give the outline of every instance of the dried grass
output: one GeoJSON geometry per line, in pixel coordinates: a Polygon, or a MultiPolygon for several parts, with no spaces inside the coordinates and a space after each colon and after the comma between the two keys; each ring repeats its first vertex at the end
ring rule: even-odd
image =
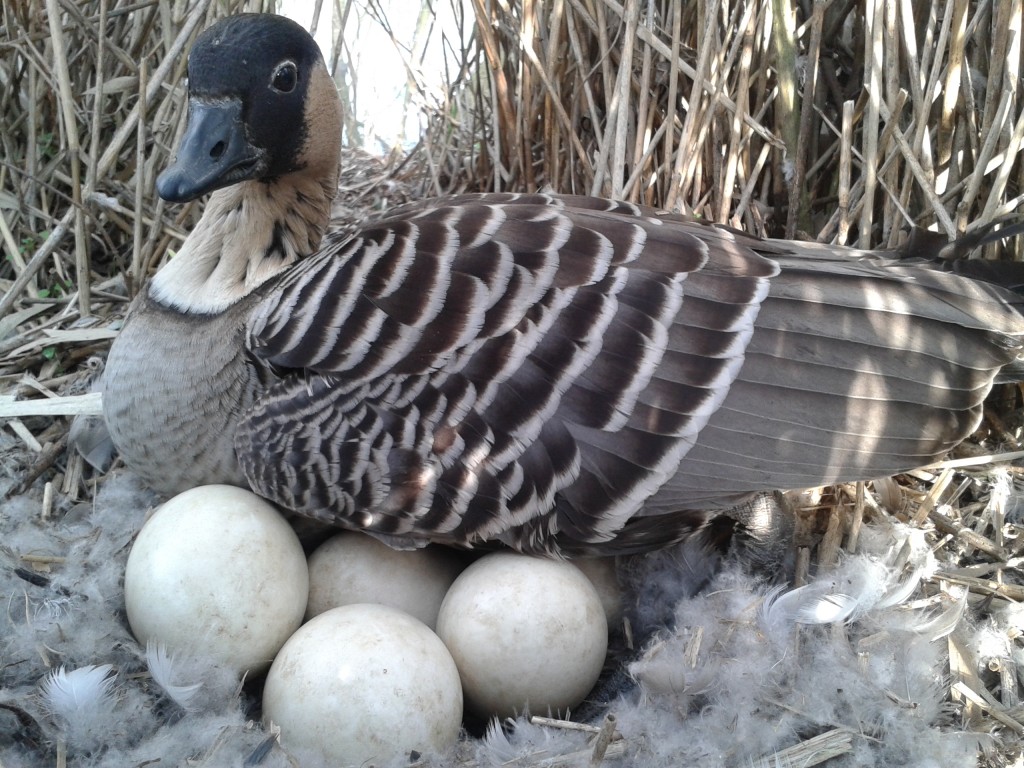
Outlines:
{"type": "Polygon", "coordinates": [[[567,0],[512,3],[475,1],[477,37],[463,51],[445,110],[440,110],[428,138],[434,164],[436,189],[541,189],[606,195],[686,211],[761,233],[854,242],[867,248],[893,244],[908,223],[935,227],[948,235],[1013,212],[1020,203],[1021,149],[1024,121],[1019,95],[1021,3],[953,2],[854,2],[738,0],[727,2],[567,0]]]}

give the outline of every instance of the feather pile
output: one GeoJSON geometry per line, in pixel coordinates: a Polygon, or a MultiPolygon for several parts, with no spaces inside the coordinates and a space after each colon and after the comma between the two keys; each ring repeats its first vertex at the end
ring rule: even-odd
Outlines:
{"type": "MultiPolygon", "coordinates": [[[[672,605],[655,631],[628,667],[631,683],[589,706],[596,726],[608,712],[616,717],[617,738],[605,758],[605,765],[757,765],[810,738],[841,737],[835,766],[941,765],[956,768],[977,765],[979,750],[992,746],[990,736],[963,731],[948,704],[947,633],[979,647],[981,664],[1020,655],[1010,638],[1024,629],[1024,612],[1004,603],[977,626],[961,619],[967,602],[955,591],[921,600],[919,582],[929,577],[937,564],[920,530],[879,525],[865,530],[862,551],[802,588],[783,592],[738,562],[727,562],[712,579],[682,579],[649,557],[631,564],[631,585],[672,605]]],[[[120,583],[130,543],[155,498],[131,476],[123,473],[105,481],[94,505],[62,507],[54,520],[40,520],[37,492],[0,504],[2,624],[0,628],[0,764],[7,768],[47,765],[60,744],[76,766],[123,766],[158,760],[164,765],[287,766],[290,759],[259,724],[259,680],[240,686],[230,673],[197,659],[171,658],[159,647],[142,648],[127,631],[120,583]],[[26,555],[53,556],[49,572],[30,571],[18,560],[26,555]]],[[[523,717],[512,723],[492,723],[479,738],[466,738],[448,755],[422,755],[423,766],[532,765],[548,760],[587,763],[595,734],[547,727],[523,717]]],[[[681,564],[694,553],[663,552],[664,561],[681,564]]],[[[627,595],[634,617],[642,595],[627,595]]]]}

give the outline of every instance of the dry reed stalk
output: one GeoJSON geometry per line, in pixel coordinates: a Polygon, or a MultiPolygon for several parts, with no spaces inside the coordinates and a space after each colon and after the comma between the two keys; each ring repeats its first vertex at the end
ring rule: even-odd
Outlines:
{"type": "Polygon", "coordinates": [[[61,125],[71,167],[71,188],[74,217],[76,268],[81,312],[86,315],[89,310],[89,271],[86,253],[84,213],[82,208],[81,167],[79,132],[67,58],[67,50],[57,0],[46,0],[47,19],[51,35],[54,61],[60,103],[61,125]]]}
{"type": "MultiPolygon", "coordinates": [[[[799,183],[801,179],[796,170],[802,150],[800,142],[800,108],[797,102],[796,17],[795,8],[790,0],[772,0],[772,35],[773,61],[777,79],[777,91],[775,118],[776,129],[785,147],[776,181],[777,189],[780,194],[789,189],[788,202],[791,207],[786,228],[787,236],[793,237],[796,228],[795,210],[801,196],[799,183]]],[[[809,82],[806,88],[813,88],[813,82],[809,82]]]]}
{"type": "MultiPolygon", "coordinates": [[[[621,169],[625,167],[626,148],[630,129],[630,107],[633,87],[632,78],[633,50],[639,24],[640,6],[638,0],[626,0],[624,11],[625,26],[619,67],[609,108],[605,149],[612,145],[611,163],[608,172],[610,179],[610,193],[612,197],[621,198],[623,194],[621,169]]],[[[599,163],[595,174],[594,191],[603,189],[602,178],[603,164],[599,163]]]]}
{"type": "Polygon", "coordinates": [[[838,189],[838,207],[839,221],[836,242],[845,245],[848,239],[848,235],[851,224],[851,210],[852,144],[854,113],[854,102],[849,100],[843,103],[840,142],[840,155],[838,189]]]}
{"type": "Polygon", "coordinates": [[[813,766],[853,751],[853,733],[848,730],[839,728],[826,732],[770,756],[766,756],[752,764],[756,768],[781,768],[785,766],[813,766]]]}
{"type": "MultiPolygon", "coordinates": [[[[521,89],[493,108],[485,100],[459,101],[473,110],[464,123],[487,128],[458,141],[458,120],[445,122],[446,151],[480,140],[490,148],[482,157],[487,188],[604,192],[782,235],[805,230],[848,241],[854,220],[858,246],[896,245],[908,223],[937,227],[948,234],[992,220],[1024,200],[1015,186],[1024,180],[1022,112],[1014,75],[1021,70],[1021,1],[992,5],[974,0],[949,0],[942,6],[872,0],[865,8],[854,2],[792,4],[762,0],[728,0],[717,3],[600,0],[526,3],[494,3],[478,21],[485,58],[471,48],[459,67],[517,84],[521,89]],[[531,140],[513,164],[508,145],[518,140],[531,140]],[[536,122],[536,131],[511,133],[504,128],[536,122]],[[507,109],[513,113],[490,124],[483,116],[507,109]],[[792,184],[781,177],[787,166],[794,174],[792,184]],[[788,137],[775,128],[795,124],[788,137]],[[546,34],[545,45],[535,45],[532,37],[546,34]],[[536,173],[523,170],[528,156],[536,173]]],[[[475,180],[458,171],[440,182],[460,189],[473,188],[475,180]]],[[[442,152],[430,161],[438,169],[455,169],[442,152]]]]}

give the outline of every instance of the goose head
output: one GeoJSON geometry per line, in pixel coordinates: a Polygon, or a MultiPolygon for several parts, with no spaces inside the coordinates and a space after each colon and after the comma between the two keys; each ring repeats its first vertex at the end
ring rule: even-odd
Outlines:
{"type": "Polygon", "coordinates": [[[337,175],[341,127],[340,102],[317,44],[300,25],[284,17],[267,14],[244,14],[223,19],[199,34],[188,61],[188,124],[173,163],[158,177],[157,190],[162,198],[171,202],[185,202],[224,187],[251,179],[269,183],[293,173],[337,175]]]}
{"type": "Polygon", "coordinates": [[[149,295],[159,303],[185,313],[211,314],[222,312],[298,261],[316,251],[326,230],[338,182],[342,121],[340,99],[315,40],[299,25],[286,18],[270,14],[242,14],[219,21],[198,35],[188,62],[188,122],[173,162],[157,179],[157,192],[168,202],[187,202],[212,192],[200,220],[173,259],[151,281],[149,295]]]}

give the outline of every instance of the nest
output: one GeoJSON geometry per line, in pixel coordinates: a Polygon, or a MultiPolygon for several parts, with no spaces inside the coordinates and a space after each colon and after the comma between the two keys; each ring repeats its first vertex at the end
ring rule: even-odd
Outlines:
{"type": "MultiPolygon", "coordinates": [[[[879,247],[895,247],[912,224],[952,236],[1009,216],[1022,202],[1024,120],[1021,93],[1021,4],[951,0],[940,6],[929,2],[738,0],[725,2],[582,0],[474,3],[450,8],[458,34],[447,38],[446,89],[428,93],[415,66],[425,37],[406,48],[411,100],[424,109],[428,128],[414,151],[379,159],[347,149],[334,226],[344,228],[393,204],[433,194],[542,189],[613,197],[686,212],[758,233],[879,247]]],[[[228,12],[273,10],[271,0],[173,0],[169,2],[28,0],[4,5],[0,19],[0,233],[6,257],[0,267],[0,413],[9,439],[0,445],[9,480],[6,498],[25,497],[45,522],[92,500],[107,478],[90,477],[79,458],[66,454],[68,416],[95,408],[95,402],[71,397],[87,391],[131,297],[178,246],[199,212],[196,205],[170,209],[153,194],[155,175],[166,165],[184,125],[184,53],[197,32],[228,12]]],[[[1004,462],[1021,450],[1020,391],[1007,387],[993,396],[983,430],[960,457],[895,480],[828,489],[798,499],[792,542],[794,584],[834,566],[843,550],[855,552],[864,520],[899,521],[925,531],[942,567],[920,586],[915,599],[927,600],[955,585],[966,590],[968,613],[960,628],[1024,597],[1016,569],[1023,546],[1013,504],[1019,471],[1004,462]]],[[[1014,655],[1021,652],[1016,628],[984,666],[960,630],[947,634],[949,726],[1000,736],[982,759],[997,766],[1019,755],[1024,727],[1014,655]]],[[[611,759],[623,750],[606,723],[592,726],[600,756],[589,746],[567,761],[611,759]]],[[[30,552],[9,552],[3,566],[38,574],[62,567],[30,552]]],[[[850,733],[826,731],[804,749],[817,755],[842,754],[850,733]]],[[[1019,259],[1019,243],[1012,241],[984,256],[1019,259]]],[[[357,83],[350,72],[339,80],[344,99],[354,103],[357,83]]],[[[386,25],[385,10],[371,3],[372,16],[386,25]]],[[[349,10],[336,25],[343,39],[349,10]]],[[[341,63],[350,49],[338,42],[341,63]]]]}

